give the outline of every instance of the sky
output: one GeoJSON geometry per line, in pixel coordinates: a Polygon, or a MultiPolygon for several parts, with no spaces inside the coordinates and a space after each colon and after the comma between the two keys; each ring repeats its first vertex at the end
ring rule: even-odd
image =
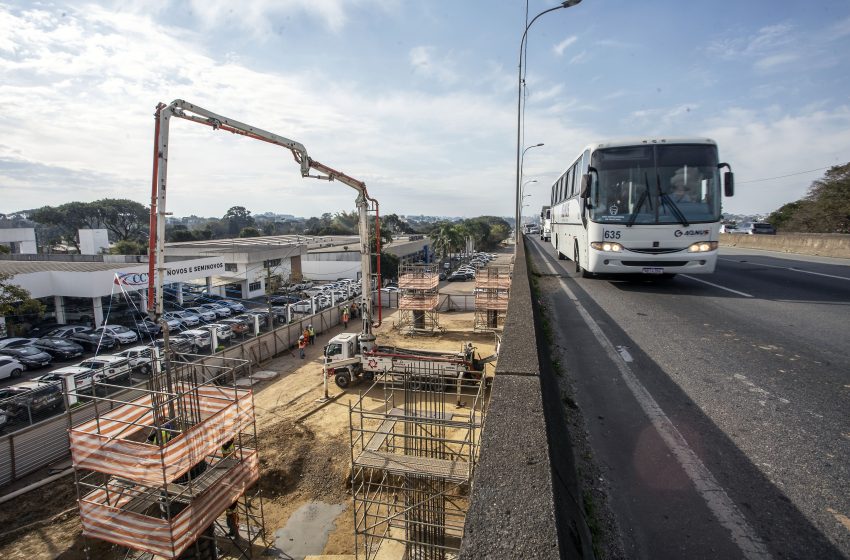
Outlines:
{"type": "MultiPolygon", "coordinates": [[[[457,216],[514,215],[519,47],[525,24],[526,0],[224,0],[60,2],[0,2],[0,213],[107,197],[150,202],[155,105],[179,99],[303,143],[312,158],[364,181],[385,214],[457,216]]],[[[709,137],[718,142],[720,157],[736,171],[736,195],[723,201],[724,212],[746,214],[766,213],[802,197],[827,168],[850,160],[850,0],[715,0],[711,2],[584,0],[579,5],[545,14],[528,30],[523,147],[544,143],[526,152],[523,168],[528,216],[548,202],[550,185],[588,143],[625,138],[709,137]]],[[[354,209],[355,192],[342,184],[303,179],[287,150],[173,118],[170,132],[167,210],[175,215],[221,216],[232,206],[243,206],[255,214],[269,212],[309,216],[354,209]]],[[[559,4],[551,0],[529,0],[530,17],[559,4]]]]}

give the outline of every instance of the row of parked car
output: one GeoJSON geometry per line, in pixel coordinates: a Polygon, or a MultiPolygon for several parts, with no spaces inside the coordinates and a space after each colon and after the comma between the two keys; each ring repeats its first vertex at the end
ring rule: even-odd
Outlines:
{"type": "Polygon", "coordinates": [[[449,282],[460,281],[465,281],[475,279],[476,270],[485,266],[497,256],[489,253],[474,253],[468,264],[464,264],[460,266],[446,278],[449,282]]]}

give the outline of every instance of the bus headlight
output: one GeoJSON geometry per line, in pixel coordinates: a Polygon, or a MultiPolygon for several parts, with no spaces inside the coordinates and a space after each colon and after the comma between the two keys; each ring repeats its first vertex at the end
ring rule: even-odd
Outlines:
{"type": "Polygon", "coordinates": [[[618,243],[612,242],[593,242],[589,245],[594,249],[605,252],[620,252],[623,250],[623,246],[618,243]]]}
{"type": "Polygon", "coordinates": [[[718,241],[703,241],[692,244],[688,247],[688,251],[693,253],[700,252],[706,252],[718,249],[718,241]]]}

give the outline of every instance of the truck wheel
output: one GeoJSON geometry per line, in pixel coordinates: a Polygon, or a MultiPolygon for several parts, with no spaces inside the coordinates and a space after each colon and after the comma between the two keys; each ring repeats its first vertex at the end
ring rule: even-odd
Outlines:
{"type": "Polygon", "coordinates": [[[372,382],[373,381],[375,376],[374,372],[370,371],[366,371],[368,372],[363,372],[362,376],[364,380],[368,382],[372,382]]]}
{"type": "Polygon", "coordinates": [[[347,371],[342,373],[337,373],[335,376],[335,381],[336,385],[342,389],[346,389],[350,385],[351,381],[351,376],[347,371]]]}

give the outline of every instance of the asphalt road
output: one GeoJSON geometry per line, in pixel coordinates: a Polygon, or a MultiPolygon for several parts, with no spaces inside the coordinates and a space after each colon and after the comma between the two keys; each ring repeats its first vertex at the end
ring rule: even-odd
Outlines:
{"type": "Polygon", "coordinates": [[[627,558],[850,558],[850,357],[850,261],[723,247],[716,274],[653,282],[642,279],[579,278],[571,261],[556,261],[551,245],[529,237],[533,269],[540,273],[541,297],[555,334],[555,357],[573,386],[595,461],[601,470],[627,558]]]}

